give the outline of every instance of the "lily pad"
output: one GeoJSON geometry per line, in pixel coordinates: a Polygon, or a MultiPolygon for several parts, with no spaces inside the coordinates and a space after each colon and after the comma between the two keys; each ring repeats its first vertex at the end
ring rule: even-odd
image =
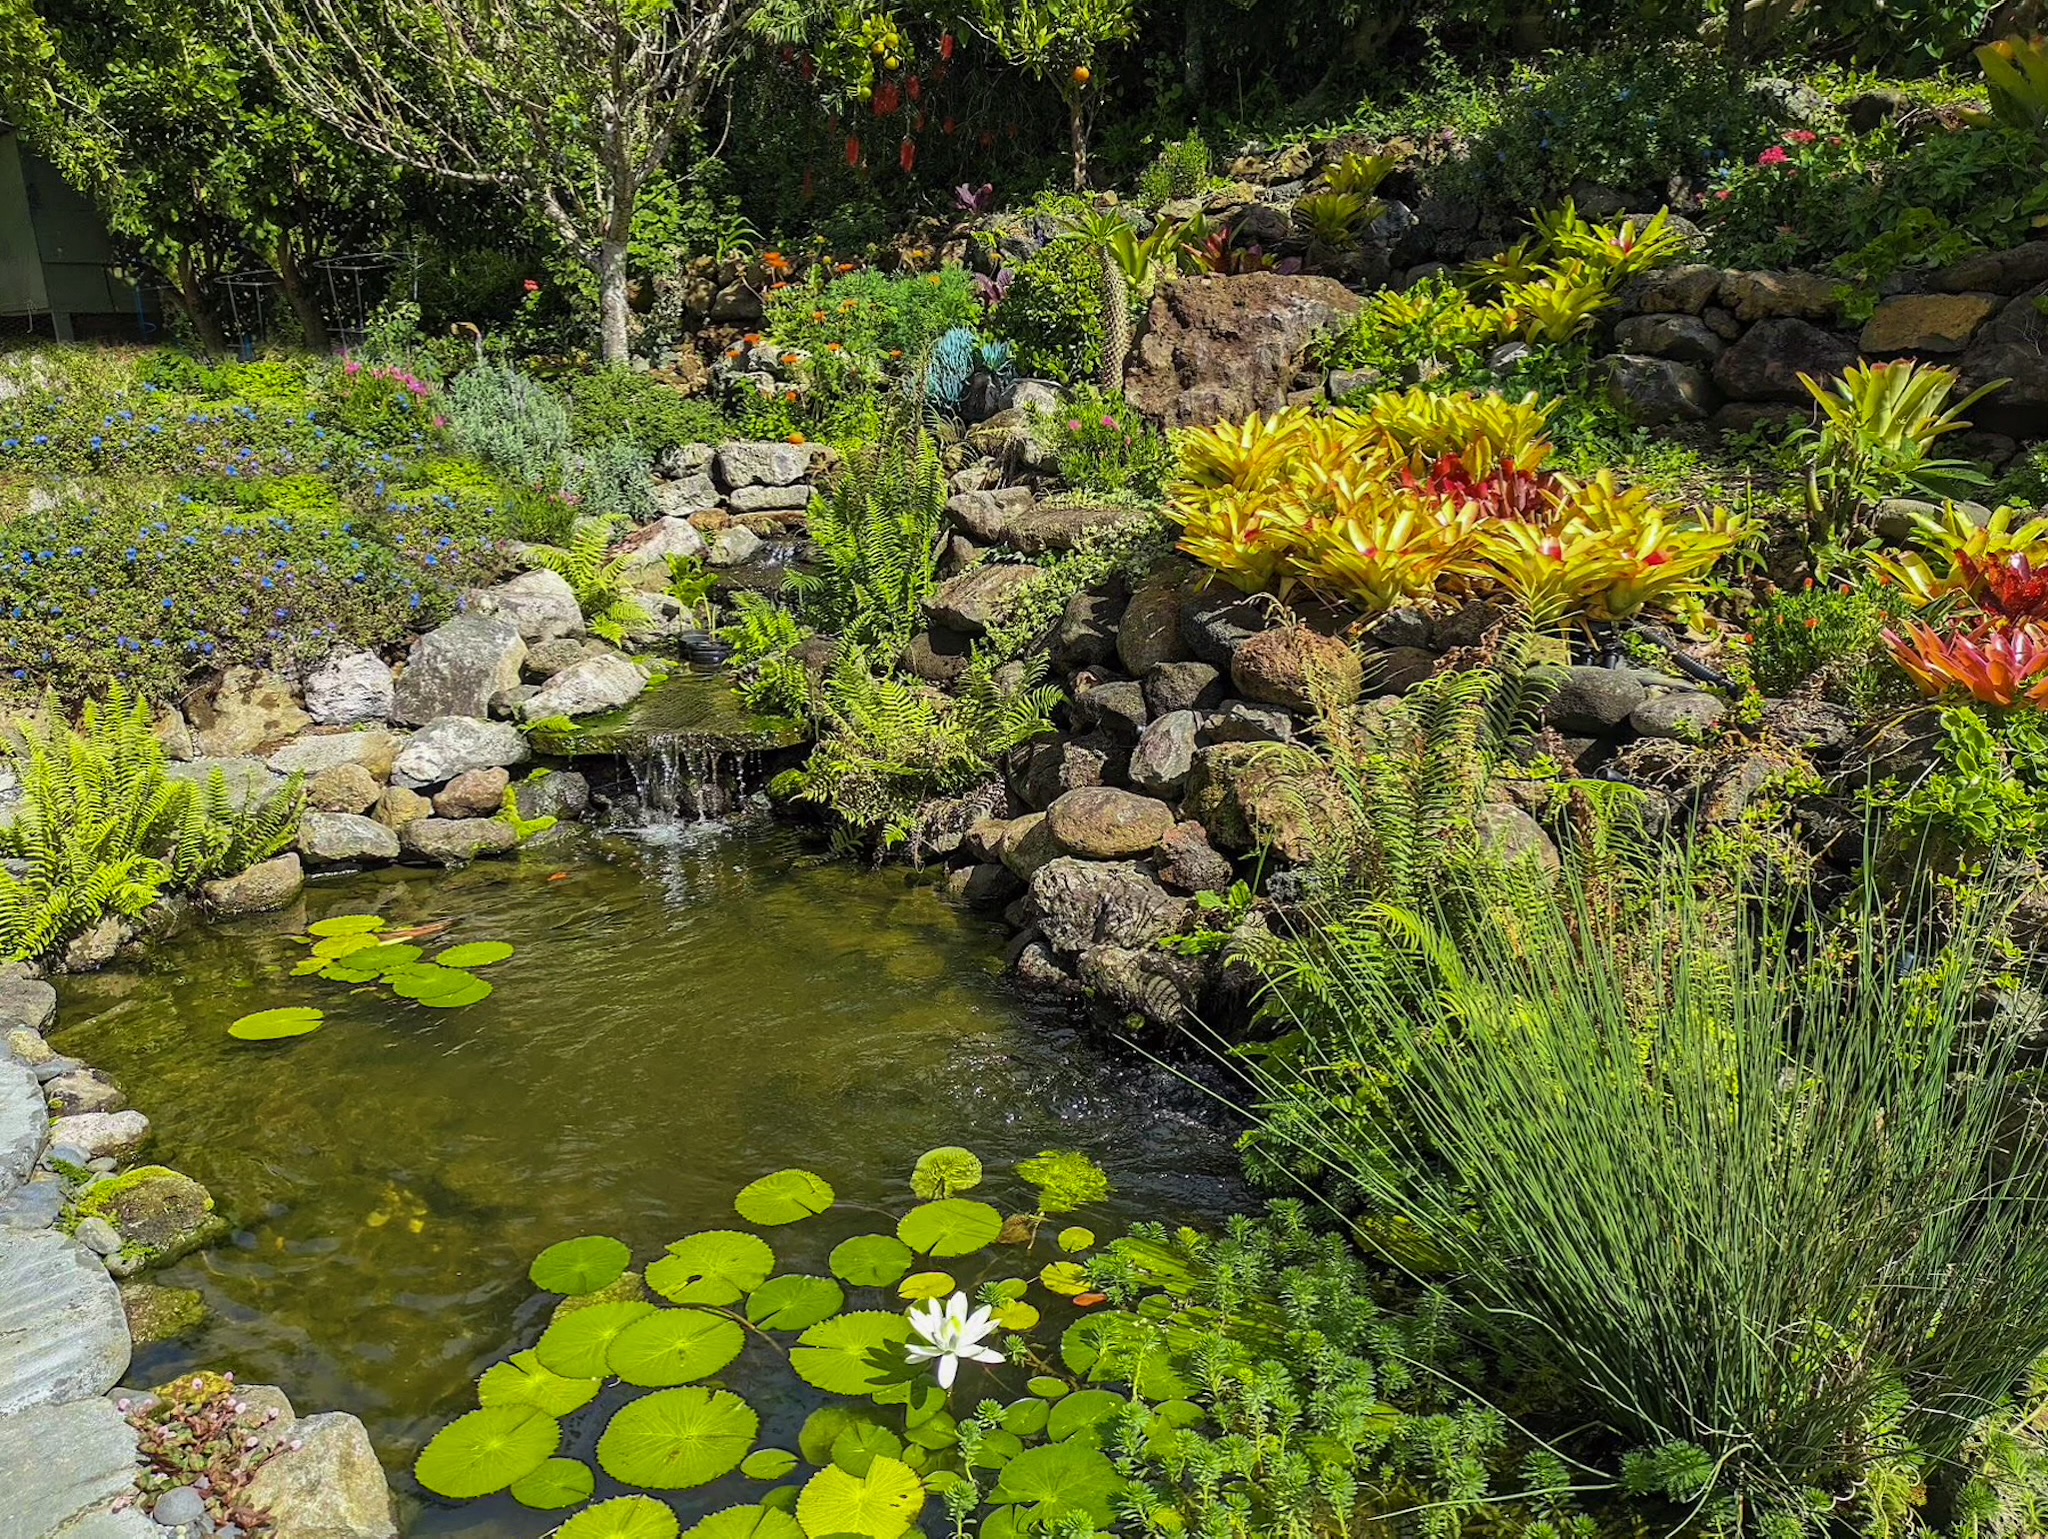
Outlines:
{"type": "Polygon", "coordinates": [[[326,917],[309,925],[307,933],[319,938],[331,938],[371,934],[386,928],[387,920],[374,914],[346,914],[326,917]]]}
{"type": "Polygon", "coordinates": [[[952,1198],[925,1203],[909,1211],[898,1224],[897,1237],[915,1252],[941,1259],[968,1255],[995,1243],[1002,1233],[1003,1221],[1000,1211],[985,1203],[964,1199],[952,1198]]]}
{"type": "Polygon", "coordinates": [[[1017,1165],[1017,1174],[1040,1190],[1040,1211],[1048,1214],[1063,1213],[1104,1200],[1111,1187],[1106,1172],[1088,1156],[1072,1151],[1046,1151],[1017,1165]]]}
{"type": "Polygon", "coordinates": [[[832,1447],[838,1436],[850,1426],[870,1423],[871,1419],[849,1406],[836,1404],[820,1407],[808,1416],[799,1434],[798,1446],[804,1460],[815,1465],[830,1463],[832,1447]]]}
{"type": "Polygon", "coordinates": [[[727,1508],[704,1518],[688,1531],[683,1539],[803,1539],[803,1529],[789,1513],[763,1504],[727,1508]]]}
{"type": "Polygon", "coordinates": [[[566,1378],[542,1366],[535,1352],[527,1350],[489,1368],[478,1381],[479,1403],[486,1408],[501,1406],[528,1406],[557,1417],[566,1416],[588,1404],[602,1388],[602,1381],[594,1378],[566,1378]]]}
{"type": "Polygon", "coordinates": [[[1033,1438],[1044,1432],[1049,1420],[1050,1408],[1045,1400],[1032,1398],[1017,1401],[1006,1408],[1001,1418],[1001,1428],[1020,1438],[1033,1438]]]}
{"type": "Polygon", "coordinates": [[[759,1237],[741,1232],[720,1230],[697,1233],[669,1245],[667,1256],[647,1267],[646,1281],[653,1290],[675,1303],[714,1306],[735,1304],[769,1277],[776,1261],[771,1247],[759,1237]]]}
{"type": "Polygon", "coordinates": [[[944,1146],[928,1151],[918,1159],[911,1175],[911,1186],[915,1195],[924,1200],[935,1200],[950,1197],[979,1185],[983,1177],[983,1167],[979,1158],[967,1149],[955,1146],[944,1146]]]}
{"type": "Polygon", "coordinates": [[[1069,1393],[1071,1387],[1065,1381],[1051,1375],[1039,1375],[1028,1379],[1025,1387],[1029,1393],[1044,1400],[1055,1401],[1069,1393]]]}
{"type": "Polygon", "coordinates": [[[1064,1261],[1047,1264],[1040,1273],[1040,1282],[1051,1292],[1068,1297],[1074,1297],[1088,1290],[1088,1275],[1084,1266],[1079,1262],[1064,1261]]]}
{"type": "Polygon", "coordinates": [[[1084,1517],[1098,1529],[1109,1529],[1117,1518],[1115,1503],[1125,1484],[1105,1455],[1086,1441],[1045,1444],[1024,1450],[1005,1465],[989,1499],[992,1504],[1030,1509],[1035,1526],[1048,1526],[1068,1517],[1084,1517]]]}
{"type": "Polygon", "coordinates": [[[621,1301],[592,1305],[561,1317],[544,1332],[535,1349],[539,1362],[550,1371],[569,1378],[603,1378],[609,1375],[608,1353],[613,1340],[633,1323],[655,1312],[656,1306],[643,1301],[621,1301]]]}
{"type": "Polygon", "coordinates": [[[821,1177],[803,1169],[785,1169],[760,1178],[744,1187],[735,1197],[735,1209],[744,1220],[764,1226],[779,1226],[813,1216],[830,1208],[835,1200],[833,1188],[821,1177]]]}
{"type": "Polygon", "coordinates": [[[392,992],[405,999],[427,1001],[437,996],[452,994],[481,982],[468,973],[455,969],[415,963],[384,974],[385,979],[392,992]]]}
{"type": "Polygon", "coordinates": [[[556,1419],[532,1407],[508,1406],[473,1411],[442,1428],[421,1452],[415,1466],[416,1477],[425,1489],[448,1498],[466,1500],[501,1492],[554,1456],[560,1445],[561,1429],[556,1419]]]}
{"type": "Polygon", "coordinates": [[[888,1287],[906,1274],[915,1257],[911,1249],[893,1236],[871,1234],[854,1237],[841,1243],[831,1252],[829,1263],[833,1273],[852,1286],[888,1287]]]}
{"type": "Polygon", "coordinates": [[[436,994],[417,1000],[423,1007],[441,1009],[463,1008],[479,1002],[494,993],[494,986],[486,980],[472,979],[468,985],[449,992],[436,994]]]}
{"type": "Polygon", "coordinates": [[[996,1307],[992,1310],[992,1319],[1006,1331],[1022,1333],[1033,1329],[1041,1320],[1040,1311],[1033,1305],[1023,1302],[1009,1302],[996,1307]]]}
{"type": "Polygon", "coordinates": [[[797,1454],[789,1450],[771,1447],[754,1450],[740,1465],[741,1473],[748,1478],[765,1481],[781,1480],[798,1468],[799,1460],[797,1454]]]}
{"type": "Polygon", "coordinates": [[[306,1035],[317,1029],[325,1020],[324,1012],[318,1008],[300,1006],[275,1008],[246,1015],[233,1022],[227,1030],[232,1038],[248,1041],[265,1041],[285,1039],[306,1035]]]}
{"type": "Polygon", "coordinates": [[[900,1283],[897,1290],[898,1296],[906,1300],[919,1301],[944,1298],[956,1291],[956,1284],[951,1274],[941,1271],[926,1271],[912,1274],[900,1283]]]}
{"type": "Polygon", "coordinates": [[[768,1280],[753,1292],[745,1305],[748,1321],[764,1328],[778,1330],[804,1330],[839,1313],[845,1304],[845,1295],[839,1284],[828,1278],[788,1273],[768,1280]]]}
{"type": "Polygon", "coordinates": [[[543,1290],[566,1295],[587,1294],[612,1284],[624,1273],[631,1261],[630,1247],[610,1236],[587,1236],[551,1244],[536,1257],[529,1270],[530,1281],[543,1290]]]}
{"type": "Polygon", "coordinates": [[[521,1505],[540,1510],[560,1510],[576,1506],[590,1498],[595,1488],[595,1476],[588,1466],[575,1459],[555,1457],[547,1460],[528,1474],[512,1484],[510,1493],[521,1505]]]}
{"type": "Polygon", "coordinates": [[[309,956],[296,964],[290,971],[290,976],[306,976],[325,973],[329,966],[329,959],[317,956],[309,956]]]}
{"type": "Polygon", "coordinates": [[[1067,1395],[1051,1407],[1046,1433],[1051,1441],[1061,1442],[1098,1426],[1116,1416],[1128,1402],[1121,1396],[1105,1389],[1083,1389],[1067,1395]]]}
{"type": "Polygon", "coordinates": [[[925,1488],[917,1473],[897,1459],[877,1458],[864,1476],[855,1476],[836,1466],[823,1469],[806,1484],[797,1504],[797,1519],[807,1539],[837,1539],[841,1536],[857,1536],[861,1539],[899,1539],[915,1522],[924,1507],[925,1488]]]}
{"type": "Polygon", "coordinates": [[[661,1310],[632,1322],[612,1340],[606,1359],[612,1373],[630,1385],[660,1389],[688,1383],[716,1373],[738,1356],[746,1341],[743,1327],[731,1319],[697,1309],[661,1310]]]}
{"type": "Polygon", "coordinates": [[[322,965],[358,952],[376,947],[379,943],[373,935],[363,934],[349,934],[329,937],[316,942],[311,949],[309,960],[316,958],[321,960],[322,965]]]}
{"type": "Polygon", "coordinates": [[[831,1318],[805,1331],[791,1354],[792,1367],[806,1382],[829,1393],[852,1396],[868,1395],[887,1384],[904,1363],[903,1348],[910,1336],[910,1326],[903,1316],[894,1312],[858,1311],[831,1318]]]}
{"type": "Polygon", "coordinates": [[[555,1539],[676,1539],[681,1522],[669,1506],[650,1497],[634,1495],[607,1500],[574,1515],[557,1532],[555,1539]]]}
{"type": "Polygon", "coordinates": [[[625,1484],[656,1490],[684,1489],[710,1483],[736,1468],[751,1448],[759,1429],[759,1417],[738,1395],[694,1386],[663,1390],[627,1404],[612,1419],[598,1443],[597,1458],[605,1472],[625,1484]]]}
{"type": "Polygon", "coordinates": [[[833,1441],[829,1455],[829,1462],[857,1476],[866,1474],[873,1461],[879,1457],[893,1458],[902,1455],[903,1443],[894,1432],[875,1422],[861,1421],[848,1426],[833,1441]]]}
{"type": "Polygon", "coordinates": [[[1096,1244],[1096,1237],[1093,1231],[1081,1226],[1071,1226],[1062,1230],[1057,1237],[1057,1243],[1062,1251],[1072,1254],[1088,1250],[1096,1244]]]}
{"type": "Polygon", "coordinates": [[[493,965],[515,955],[515,947],[508,943],[489,941],[459,944],[445,949],[434,957],[433,964],[455,969],[471,969],[493,965]]]}
{"type": "Polygon", "coordinates": [[[353,953],[344,960],[349,971],[367,971],[373,976],[382,976],[415,964],[423,954],[422,948],[410,944],[387,943],[353,953]]]}

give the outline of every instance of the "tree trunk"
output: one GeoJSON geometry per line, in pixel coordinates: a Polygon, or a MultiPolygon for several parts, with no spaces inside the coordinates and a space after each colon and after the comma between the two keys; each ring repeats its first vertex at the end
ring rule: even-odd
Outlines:
{"type": "Polygon", "coordinates": [[[279,275],[280,285],[301,329],[304,344],[311,352],[324,353],[331,350],[332,339],[315,299],[307,290],[294,251],[290,231],[280,232],[277,242],[275,266],[279,275]]]}
{"type": "Polygon", "coordinates": [[[210,354],[226,353],[227,347],[225,337],[206,304],[188,250],[180,250],[172,276],[176,298],[202,350],[210,354]]]}
{"type": "Polygon", "coordinates": [[[608,366],[625,364],[629,357],[628,245],[622,240],[605,239],[599,243],[596,267],[599,280],[601,359],[608,366]]]}
{"type": "Polygon", "coordinates": [[[1084,94],[1086,87],[1078,87],[1068,93],[1073,164],[1073,187],[1076,192],[1085,192],[1089,184],[1089,115],[1084,94]]]}

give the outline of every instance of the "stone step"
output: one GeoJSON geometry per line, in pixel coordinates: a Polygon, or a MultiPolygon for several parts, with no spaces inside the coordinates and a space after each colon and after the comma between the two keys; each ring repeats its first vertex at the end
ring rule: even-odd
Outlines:
{"type": "Polygon", "coordinates": [[[4,1484],[5,1500],[0,1502],[0,1539],[117,1539],[142,1532],[123,1514],[112,1514],[107,1505],[132,1487],[137,1471],[137,1434],[110,1401],[96,1397],[65,1404],[40,1405],[0,1418],[0,1484],[4,1484]]]}
{"type": "Polygon", "coordinates": [[[0,1197],[4,1197],[24,1184],[40,1158],[47,1136],[49,1120],[46,1101],[34,1070],[7,1058],[0,1058],[0,1197]]]}
{"type": "MultiPolygon", "coordinates": [[[[0,1231],[0,1416],[46,1403],[75,1401],[102,1394],[118,1382],[130,1362],[130,1336],[116,1285],[98,1258],[64,1234],[48,1231],[0,1231]]],[[[0,1471],[11,1467],[0,1457],[0,1471]]]]}

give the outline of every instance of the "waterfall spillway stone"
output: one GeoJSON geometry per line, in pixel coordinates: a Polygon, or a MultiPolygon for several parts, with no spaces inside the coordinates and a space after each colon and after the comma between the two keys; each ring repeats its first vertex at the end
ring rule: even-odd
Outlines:
{"type": "Polygon", "coordinates": [[[723,817],[738,809],[748,796],[765,784],[764,764],[771,756],[801,745],[809,736],[802,722],[752,713],[722,676],[689,670],[672,673],[622,710],[589,720],[573,730],[535,729],[530,740],[544,754],[583,761],[614,759],[624,767],[641,817],[654,822],[723,817]]]}

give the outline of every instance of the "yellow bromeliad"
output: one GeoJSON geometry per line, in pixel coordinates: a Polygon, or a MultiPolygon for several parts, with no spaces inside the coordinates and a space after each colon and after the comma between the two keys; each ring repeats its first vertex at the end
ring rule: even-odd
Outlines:
{"type": "Polygon", "coordinates": [[[1882,577],[1897,584],[1909,601],[1919,608],[1966,588],[1967,580],[1956,558],[1965,556],[1978,565],[2004,565],[2021,556],[2033,567],[2048,566],[2048,517],[2026,515],[2023,510],[2000,506],[1983,526],[1948,502],[1938,516],[1918,515],[1912,538],[1927,551],[1874,556],[1871,565],[1882,577]]]}

